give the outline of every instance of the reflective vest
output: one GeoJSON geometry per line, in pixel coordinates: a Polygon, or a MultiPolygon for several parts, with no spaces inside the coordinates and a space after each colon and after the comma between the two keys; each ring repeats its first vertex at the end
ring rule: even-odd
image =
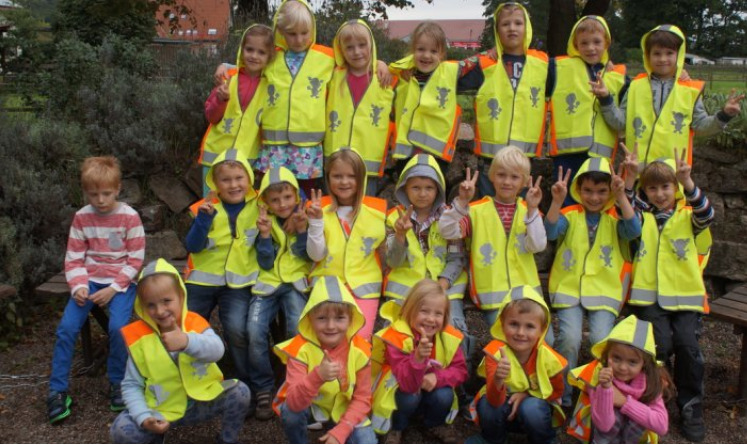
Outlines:
{"type": "MultiPolygon", "coordinates": [[[[391,370],[391,366],[385,361],[385,347],[390,346],[407,355],[411,354],[414,349],[413,334],[406,320],[398,319],[390,326],[376,333],[374,343],[372,374],[374,378],[373,407],[372,423],[375,431],[379,434],[385,434],[390,430],[392,413],[397,409],[395,397],[399,384],[391,370]]],[[[442,364],[443,369],[448,368],[460,347],[464,335],[452,326],[447,324],[434,338],[435,360],[442,364]]],[[[458,412],[458,399],[455,392],[451,409],[444,421],[451,425],[458,412]]]]}
{"type": "Polygon", "coordinates": [[[341,277],[349,287],[355,297],[363,299],[375,299],[380,297],[382,288],[382,270],[381,263],[376,250],[386,237],[385,229],[386,207],[386,201],[376,198],[368,197],[364,198],[351,229],[350,236],[346,235],[342,226],[342,222],[332,208],[330,197],[325,197],[323,204],[324,233],[327,246],[327,253],[325,258],[314,265],[310,274],[312,285],[316,277],[328,275],[341,277]]]}
{"type": "MultiPolygon", "coordinates": [[[[369,364],[371,353],[371,346],[366,340],[356,334],[350,342],[346,368],[346,378],[325,382],[319,389],[310,409],[315,421],[322,422],[332,421],[338,423],[350,404],[354,391],[358,372],[369,364]]],[[[324,357],[324,351],[317,345],[308,341],[301,335],[296,335],[295,337],[276,346],[275,351],[285,364],[290,358],[306,365],[308,373],[316,372],[316,368],[322,361],[324,357]]],[[[273,402],[273,408],[278,416],[280,416],[280,408],[287,398],[288,382],[286,381],[281,385],[273,402]]],[[[367,416],[358,426],[365,426],[371,424],[367,416]]]]}
{"type": "Polygon", "coordinates": [[[659,158],[670,158],[674,156],[673,147],[681,149],[687,146],[688,152],[688,163],[692,166],[692,138],[694,133],[691,127],[693,111],[704,87],[704,81],[676,81],[671,92],[662,107],[658,115],[654,112],[652,92],[649,77],[645,74],[640,74],[631,83],[627,93],[626,138],[628,146],[638,145],[638,156],[643,166],[659,158]]]}
{"type": "MultiPolygon", "coordinates": [[[[504,342],[497,340],[492,340],[483,350],[485,355],[477,369],[478,375],[484,378],[489,378],[486,374],[486,360],[500,361],[501,357],[500,349],[503,348],[511,364],[511,370],[509,376],[503,381],[508,394],[526,392],[533,397],[547,401],[553,407],[553,428],[563,424],[565,416],[560,404],[562,399],[548,400],[554,391],[550,380],[563,371],[567,364],[565,359],[542,340],[537,345],[536,369],[534,374],[528,375],[510,347],[504,342]]],[[[480,423],[477,411],[477,405],[480,399],[487,394],[487,385],[484,385],[475,397],[470,406],[470,411],[473,421],[480,423]]]]}
{"type": "MultiPolygon", "coordinates": [[[[175,362],[162,343],[159,335],[144,321],[138,320],[122,328],[121,332],[131,358],[144,379],[145,397],[148,408],[157,411],[169,422],[177,421],[184,416],[188,403],[188,399],[205,402],[213,400],[223,392],[223,375],[215,363],[202,362],[185,353],[179,353],[175,362]]],[[[201,333],[210,328],[208,322],[194,312],[187,312],[183,326],[184,332],[201,333]]]]}
{"type": "MultiPolygon", "coordinates": [[[[438,221],[434,221],[429,229],[428,236],[428,252],[424,254],[417,236],[413,230],[408,230],[406,237],[407,245],[406,261],[398,267],[391,269],[385,280],[384,296],[403,301],[412,287],[424,278],[436,280],[446,267],[447,242],[440,234],[438,227],[438,221]]],[[[467,282],[467,271],[463,271],[446,292],[450,300],[462,299],[466,290],[467,282]]],[[[387,226],[393,230],[399,215],[396,208],[390,210],[387,220],[387,226]]],[[[400,209],[405,210],[401,205],[400,209]]]]}
{"type": "Polygon", "coordinates": [[[697,238],[693,236],[691,217],[693,209],[680,200],[675,211],[660,232],[653,213],[643,213],[643,219],[641,240],[633,267],[633,280],[629,304],[637,306],[647,306],[656,303],[665,310],[674,311],[691,311],[708,313],[708,305],[706,292],[702,277],[702,271],[710,251],[711,237],[708,229],[699,234],[697,238]]]}
{"type": "Polygon", "coordinates": [[[461,108],[457,102],[457,84],[459,73],[459,63],[446,61],[439,64],[421,90],[416,79],[412,77],[409,82],[399,82],[396,92],[397,96],[397,137],[393,155],[394,159],[406,159],[413,155],[413,146],[446,161],[451,161],[454,155],[461,117],[461,108]]]}
{"type": "MultiPolygon", "coordinates": [[[[588,151],[589,156],[612,159],[617,145],[617,131],[611,128],[602,117],[600,103],[590,90],[588,68],[585,62],[580,57],[557,57],[556,62],[556,84],[551,100],[550,155],[554,156],[588,151]]],[[[611,71],[603,70],[603,81],[615,101],[619,101],[619,94],[625,83],[626,69],[624,65],[615,65],[611,71]]]]}
{"type": "MultiPolygon", "coordinates": [[[[242,288],[255,284],[259,271],[254,245],[258,232],[256,225],[258,210],[255,200],[247,201],[236,220],[236,237],[232,237],[228,214],[220,200],[216,199],[213,204],[216,212],[209,232],[206,249],[189,255],[186,283],[208,286],[227,286],[231,288],[242,288]]],[[[204,199],[189,207],[194,217],[198,214],[200,205],[204,204],[204,199]]]]}
{"type": "Polygon", "coordinates": [[[265,102],[265,94],[267,87],[266,79],[262,76],[253,97],[243,112],[241,108],[238,89],[239,77],[236,70],[230,70],[229,87],[230,97],[223,118],[218,124],[210,125],[202,141],[200,161],[204,166],[211,166],[219,154],[230,148],[236,148],[242,156],[250,162],[257,158],[259,153],[259,136],[260,120],[265,102]]]}
{"type": "Polygon", "coordinates": [[[285,60],[285,50],[277,49],[275,59],[263,70],[267,80],[266,103],[262,118],[262,144],[273,145],[291,144],[302,147],[311,147],[321,143],[325,134],[325,117],[323,112],[326,100],[327,88],[335,63],[332,49],[319,45],[311,45],[295,77],[291,75],[285,60]]]}
{"type": "Polygon", "coordinates": [[[475,153],[480,156],[493,158],[499,150],[508,145],[518,146],[529,158],[541,155],[544,137],[547,108],[545,93],[548,64],[548,58],[545,53],[534,50],[528,50],[521,78],[515,92],[503,64],[483,55],[478,58],[485,77],[484,81],[475,98],[475,114],[477,122],[475,136],[475,153]]]}
{"type": "Polygon", "coordinates": [[[526,203],[519,198],[511,227],[510,233],[506,235],[492,198],[486,197],[470,204],[470,218],[472,222],[472,237],[470,247],[470,270],[471,296],[476,305],[483,310],[497,309],[502,303],[510,288],[525,285],[533,286],[542,295],[539,278],[533,254],[527,250],[525,245],[526,227],[524,220],[527,213],[526,203]]]}
{"type": "Polygon", "coordinates": [[[311,264],[309,260],[297,256],[292,252],[291,247],[297,240],[297,235],[295,234],[288,236],[283,229],[275,216],[272,216],[272,222],[271,235],[273,240],[278,246],[275,256],[275,261],[272,270],[267,270],[260,268],[256,284],[252,289],[252,294],[257,295],[264,296],[273,294],[279,286],[285,283],[291,284],[298,292],[305,293],[308,289],[309,285],[307,276],[311,268],[311,264]]]}
{"type": "Polygon", "coordinates": [[[589,246],[589,231],[586,219],[586,214],[582,205],[575,205],[564,208],[562,212],[568,223],[567,232],[558,247],[549,278],[549,291],[552,307],[560,309],[574,307],[580,304],[587,310],[605,310],[618,315],[627,295],[630,283],[632,265],[625,260],[623,249],[627,249],[626,243],[619,241],[617,227],[620,220],[614,207],[601,214],[593,245],[589,246]]]}
{"type": "Polygon", "coordinates": [[[383,176],[388,147],[395,131],[395,124],[389,121],[394,97],[394,89],[397,79],[392,82],[392,87],[384,89],[379,84],[378,79],[372,77],[368,87],[356,107],[347,82],[348,70],[339,68],[335,71],[329,86],[326,113],[326,133],[324,139],[324,157],[328,157],[341,148],[353,146],[363,159],[369,176],[383,176]]]}

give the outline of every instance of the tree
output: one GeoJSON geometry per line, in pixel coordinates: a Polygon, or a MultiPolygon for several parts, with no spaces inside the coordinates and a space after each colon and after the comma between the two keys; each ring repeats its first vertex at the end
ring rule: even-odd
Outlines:
{"type": "MultiPolygon", "coordinates": [[[[410,8],[415,6],[412,0],[350,0],[350,3],[356,4],[353,7],[361,6],[361,15],[369,19],[378,18],[387,19],[386,7],[405,8],[410,8]]],[[[268,20],[270,12],[268,0],[233,0],[234,7],[238,16],[248,18],[253,21],[265,23],[268,20]]],[[[327,0],[306,0],[313,5],[322,3],[322,9],[327,0]]],[[[432,3],[434,0],[418,0],[421,2],[432,3]]]]}

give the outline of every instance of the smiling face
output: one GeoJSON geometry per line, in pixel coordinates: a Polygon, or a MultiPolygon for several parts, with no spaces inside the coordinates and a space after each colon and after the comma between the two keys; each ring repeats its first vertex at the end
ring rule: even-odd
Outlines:
{"type": "Polygon", "coordinates": [[[108,213],[116,209],[118,205],[117,198],[120,191],[120,186],[93,185],[83,190],[90,205],[96,209],[99,213],[108,213]]]}
{"type": "Polygon", "coordinates": [[[501,317],[502,327],[506,341],[513,351],[519,361],[523,363],[528,359],[540,338],[544,333],[544,318],[541,306],[537,305],[536,310],[522,311],[517,307],[507,307],[501,317]]]}
{"type": "Polygon", "coordinates": [[[442,295],[426,295],[421,300],[420,307],[411,315],[410,326],[413,331],[422,334],[423,331],[431,340],[436,334],[442,330],[446,322],[445,317],[446,311],[446,307],[449,303],[447,298],[442,295]]]}
{"type": "Polygon", "coordinates": [[[224,202],[230,204],[237,204],[244,201],[249,189],[249,180],[248,173],[242,165],[230,164],[218,164],[213,172],[213,180],[217,189],[220,199],[224,202]]]}
{"type": "Polygon", "coordinates": [[[581,199],[581,203],[586,211],[592,213],[598,213],[603,210],[609,201],[611,192],[610,185],[605,182],[596,183],[590,179],[583,179],[577,182],[577,189],[581,199]]]}
{"type": "Polygon", "coordinates": [[[311,322],[311,326],[323,349],[333,349],[346,339],[347,332],[350,326],[352,309],[347,304],[344,308],[340,308],[335,305],[328,305],[324,303],[314,309],[309,315],[311,322]]]}
{"type": "Polygon", "coordinates": [[[371,46],[369,38],[352,36],[344,40],[342,45],[343,55],[349,70],[354,75],[359,76],[369,72],[371,64],[371,46]]]}
{"type": "Polygon", "coordinates": [[[622,344],[611,342],[609,348],[607,356],[607,366],[611,367],[615,378],[624,382],[629,382],[633,379],[643,370],[644,362],[642,354],[637,348],[622,344]]]}
{"type": "Polygon", "coordinates": [[[496,191],[496,197],[499,202],[506,204],[513,203],[526,183],[526,179],[522,173],[513,169],[508,169],[500,165],[498,165],[492,174],[491,181],[496,191]]]}
{"type": "Polygon", "coordinates": [[[265,191],[263,198],[269,210],[269,212],[279,218],[286,219],[294,212],[298,203],[296,190],[293,186],[287,185],[286,187],[280,190],[269,190],[265,191]]]}
{"type": "Polygon", "coordinates": [[[349,163],[342,160],[337,160],[330,165],[328,176],[329,188],[332,195],[336,197],[338,205],[345,206],[350,206],[355,205],[358,183],[357,185],[356,175],[353,166],[349,163]]]}
{"type": "Polygon", "coordinates": [[[421,35],[416,42],[413,55],[415,64],[417,70],[423,73],[430,73],[436,69],[444,55],[441,48],[440,49],[435,39],[427,35],[421,35]]]}
{"type": "Polygon", "coordinates": [[[519,8],[508,10],[502,10],[497,21],[496,28],[501,45],[505,54],[516,55],[520,55],[524,54],[525,27],[525,19],[524,12],[519,8]]]}
{"type": "Polygon", "coordinates": [[[434,180],[426,177],[412,177],[407,180],[405,187],[405,192],[409,201],[413,206],[416,213],[430,213],[434,202],[438,194],[438,188],[434,180]]]}
{"type": "Polygon", "coordinates": [[[675,76],[677,69],[677,61],[678,53],[676,50],[657,45],[654,45],[651,49],[648,56],[648,61],[654,75],[661,79],[667,79],[672,78],[675,76]]]}
{"type": "Polygon", "coordinates": [[[673,208],[676,201],[676,197],[677,185],[672,182],[663,182],[665,183],[653,184],[649,184],[644,187],[644,192],[648,198],[649,202],[659,210],[665,211],[673,208]]]}
{"type": "Polygon", "coordinates": [[[242,60],[249,74],[254,76],[259,75],[268,63],[271,54],[272,48],[267,46],[265,37],[257,35],[248,35],[245,39],[244,45],[242,49],[242,60]]]}
{"type": "Polygon", "coordinates": [[[175,326],[181,323],[183,303],[183,297],[173,277],[165,274],[159,274],[148,278],[146,283],[141,283],[137,285],[143,288],[139,296],[141,306],[143,310],[158,326],[161,332],[167,332],[173,330],[175,326]]]}
{"type": "Polygon", "coordinates": [[[574,41],[574,45],[579,52],[582,59],[588,64],[593,65],[601,62],[604,54],[608,46],[605,34],[597,31],[592,31],[588,32],[580,32],[576,34],[574,41]]]}

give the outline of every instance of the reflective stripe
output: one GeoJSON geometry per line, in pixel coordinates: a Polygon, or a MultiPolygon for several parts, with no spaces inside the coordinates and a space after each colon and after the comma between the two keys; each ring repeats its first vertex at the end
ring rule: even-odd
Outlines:
{"type": "Polygon", "coordinates": [[[238,151],[235,149],[230,149],[225,152],[225,158],[223,158],[227,161],[234,161],[238,160],[238,151]]]}
{"type": "Polygon", "coordinates": [[[631,292],[630,302],[635,305],[637,302],[641,302],[651,304],[655,302],[658,294],[657,291],[640,289],[633,288],[631,292]]]}
{"type": "Polygon", "coordinates": [[[228,285],[242,286],[246,286],[256,281],[258,275],[258,271],[253,272],[248,275],[241,275],[230,271],[226,271],[226,281],[228,285]]]}
{"type": "Polygon", "coordinates": [[[339,286],[339,280],[335,277],[325,276],[324,279],[327,292],[328,299],[331,301],[343,303],[343,297],[342,292],[339,286]]]}
{"type": "Polygon", "coordinates": [[[212,164],[219,155],[219,154],[207,151],[204,151],[202,155],[202,160],[203,164],[212,164]]]}
{"type": "Polygon", "coordinates": [[[320,142],[324,139],[325,131],[319,132],[288,132],[289,140],[295,143],[311,143],[320,142]]]}
{"type": "Polygon", "coordinates": [[[446,149],[446,143],[439,140],[422,132],[415,130],[411,130],[408,135],[408,139],[412,142],[420,145],[431,150],[441,153],[446,149]]]}
{"type": "Polygon", "coordinates": [[[552,306],[564,306],[573,307],[579,305],[579,298],[575,296],[568,294],[559,292],[550,293],[550,299],[552,306]]]}
{"type": "Polygon", "coordinates": [[[270,184],[277,184],[281,182],[280,172],[280,168],[271,168],[269,172],[269,180],[270,184]]]}
{"type": "MultiPolygon", "coordinates": [[[[587,170],[587,172],[598,172],[602,171],[601,166],[601,159],[599,158],[590,158],[589,160],[589,164],[587,170]]],[[[607,173],[606,171],[603,173],[607,173]]]]}
{"type": "Polygon", "coordinates": [[[274,292],[276,288],[276,287],[273,286],[265,283],[259,282],[258,282],[253,286],[252,290],[252,294],[261,295],[268,295],[274,292]]]}
{"type": "Polygon", "coordinates": [[[516,287],[512,289],[511,290],[511,299],[512,301],[521,299],[523,296],[522,288],[520,287],[516,287]]]}
{"type": "Polygon", "coordinates": [[[410,291],[410,287],[390,280],[387,282],[386,291],[393,293],[402,298],[410,291]]]}
{"type": "Polygon", "coordinates": [[[632,345],[643,351],[646,351],[646,343],[649,323],[645,322],[635,322],[635,328],[632,343],[632,345]]]}
{"type": "Polygon", "coordinates": [[[484,142],[481,141],[480,145],[481,149],[481,154],[486,155],[495,156],[498,152],[510,144],[519,148],[526,154],[534,154],[536,151],[537,144],[533,143],[516,141],[512,141],[508,144],[496,144],[484,142]]]}
{"type": "Polygon", "coordinates": [[[451,409],[447,416],[445,420],[445,423],[450,424],[453,422],[456,417],[458,413],[458,409],[451,409]]]}
{"type": "Polygon", "coordinates": [[[410,157],[412,154],[413,146],[399,143],[397,143],[394,150],[392,155],[406,157],[410,157]]]}
{"type": "Polygon", "coordinates": [[[209,285],[222,286],[226,284],[226,280],[224,275],[220,275],[214,274],[209,273],[198,270],[191,270],[188,275],[187,281],[192,281],[209,285]]]}
{"type": "Polygon", "coordinates": [[[379,433],[385,433],[389,431],[391,427],[391,418],[385,418],[376,414],[372,414],[371,420],[374,430],[379,433]]]}
{"type": "Polygon", "coordinates": [[[157,260],[149,263],[143,270],[141,274],[141,279],[156,273],[157,264],[157,260]]]}
{"type": "Polygon", "coordinates": [[[579,137],[560,139],[556,140],[556,144],[559,151],[575,148],[584,147],[590,147],[593,143],[593,136],[583,136],[579,137]]]}
{"type": "Polygon", "coordinates": [[[375,282],[377,283],[369,283],[361,285],[352,290],[355,297],[360,298],[378,298],[381,292],[381,283],[375,282]]]}
{"type": "Polygon", "coordinates": [[[313,403],[312,403],[310,407],[313,419],[320,422],[325,422],[329,420],[329,416],[327,414],[322,408],[317,405],[313,403]]]}
{"type": "Polygon", "coordinates": [[[589,153],[596,154],[602,157],[611,158],[615,148],[596,142],[589,148],[589,153]]]}
{"type": "Polygon", "coordinates": [[[581,301],[584,307],[598,308],[608,308],[612,310],[616,313],[622,305],[622,301],[617,300],[613,298],[605,296],[582,296],[581,301]]]}
{"type": "Polygon", "coordinates": [[[293,287],[300,292],[304,293],[308,290],[309,286],[309,285],[308,281],[306,277],[302,277],[292,283],[293,287]]]}
{"type": "Polygon", "coordinates": [[[477,296],[479,300],[481,308],[487,305],[497,305],[501,303],[504,299],[508,291],[498,291],[495,292],[478,293],[477,296]]]}
{"type": "Polygon", "coordinates": [[[447,296],[451,296],[457,294],[462,294],[462,295],[466,292],[467,288],[466,282],[461,284],[456,284],[451,287],[447,290],[447,296]]]}
{"type": "Polygon", "coordinates": [[[376,161],[372,161],[366,160],[364,162],[368,173],[377,172],[378,172],[381,166],[381,162],[376,161]]]}
{"type": "Polygon", "coordinates": [[[660,306],[665,309],[681,309],[684,307],[703,307],[704,296],[667,296],[659,295],[658,300],[660,306]]]}
{"type": "Polygon", "coordinates": [[[275,141],[288,141],[288,134],[287,130],[272,130],[262,129],[262,136],[264,140],[275,141]]]}

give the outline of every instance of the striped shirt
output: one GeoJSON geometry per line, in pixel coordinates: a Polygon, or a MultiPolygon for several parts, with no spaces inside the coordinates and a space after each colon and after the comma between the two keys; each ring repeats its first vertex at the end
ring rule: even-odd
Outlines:
{"type": "MultiPolygon", "coordinates": [[[[693,231],[696,236],[710,226],[716,216],[710,202],[701,189],[696,186],[691,192],[684,191],[687,204],[692,207],[692,223],[693,231]]],[[[674,213],[674,208],[667,210],[660,210],[637,195],[635,190],[625,189],[628,199],[632,202],[642,222],[642,217],[641,212],[649,212],[653,214],[657,222],[657,225],[660,231],[666,222],[674,213]]]]}
{"type": "Polygon", "coordinates": [[[124,292],[133,281],[143,264],[145,251],[145,232],[138,213],[125,203],[119,203],[118,209],[106,214],[99,213],[89,204],[75,214],[70,231],[65,260],[65,275],[73,295],[79,288],[88,288],[89,281],[110,286],[118,292],[124,292]]]}

